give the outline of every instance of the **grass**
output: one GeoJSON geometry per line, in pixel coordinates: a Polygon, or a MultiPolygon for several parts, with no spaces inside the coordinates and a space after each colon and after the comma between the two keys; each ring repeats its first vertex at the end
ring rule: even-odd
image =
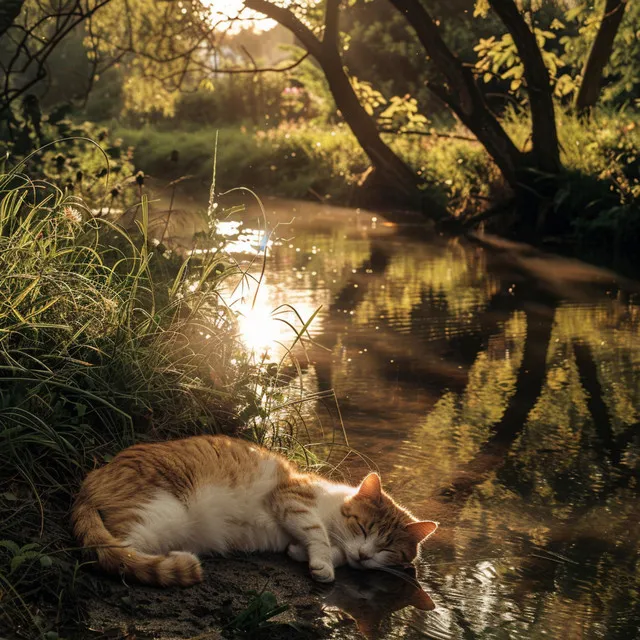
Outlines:
{"type": "MultiPolygon", "coordinates": [[[[221,128],[219,132],[218,163],[218,182],[223,189],[241,184],[265,194],[296,198],[329,198],[343,202],[347,201],[353,185],[368,166],[367,158],[345,127],[316,129],[285,125],[276,129],[258,130],[238,126],[221,128]],[[345,147],[352,151],[345,155],[345,147]]],[[[134,164],[153,177],[163,180],[173,180],[181,176],[190,175],[194,183],[204,190],[208,188],[210,176],[210,156],[215,143],[217,130],[212,128],[201,130],[186,129],[166,130],[147,126],[141,129],[116,127],[113,133],[134,148],[134,164]]]]}
{"type": "MultiPolygon", "coordinates": [[[[223,185],[245,184],[264,193],[286,197],[320,199],[343,204],[359,204],[360,189],[370,168],[370,163],[349,129],[342,123],[334,124],[285,122],[265,129],[225,125],[220,131],[220,180],[223,185]]],[[[612,237],[633,233],[640,215],[637,202],[640,195],[640,122],[632,113],[598,111],[591,122],[583,122],[558,108],[558,127],[565,173],[562,177],[557,199],[550,203],[550,215],[558,218],[557,228],[566,236],[586,244],[599,239],[603,229],[612,237]]],[[[482,146],[462,126],[450,130],[432,129],[425,135],[383,135],[392,148],[426,179],[432,196],[446,204],[454,215],[472,216],[505,197],[508,191],[497,169],[482,146]]],[[[207,184],[209,159],[215,136],[214,128],[193,129],[172,121],[170,131],[157,126],[140,129],[116,128],[114,133],[134,148],[133,158],[136,166],[157,177],[173,179],[181,175],[192,174],[196,183],[207,184]],[[178,162],[170,161],[173,150],[178,151],[178,162]]],[[[526,117],[513,111],[506,114],[502,124],[520,149],[528,149],[530,127],[526,117]]]]}
{"type": "MultiPolygon", "coordinates": [[[[137,231],[129,232],[107,220],[93,218],[84,203],[53,185],[13,171],[0,173],[0,514],[0,635],[54,638],[81,616],[77,599],[78,590],[96,589],[96,580],[84,570],[67,525],[72,498],[87,470],[107,462],[115,453],[137,441],[164,439],[199,433],[235,432],[241,423],[247,432],[298,455],[295,414],[288,417],[288,433],[280,434],[279,416],[289,402],[284,387],[284,372],[277,364],[255,360],[238,338],[237,313],[224,302],[219,292],[230,283],[247,276],[236,261],[222,251],[181,260],[148,238],[148,208],[143,197],[137,231]]],[[[304,325],[295,341],[304,339],[304,325]]]]}

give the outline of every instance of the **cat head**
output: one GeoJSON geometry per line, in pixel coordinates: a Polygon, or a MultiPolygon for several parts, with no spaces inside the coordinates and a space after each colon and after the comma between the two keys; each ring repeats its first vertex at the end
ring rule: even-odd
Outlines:
{"type": "Polygon", "coordinates": [[[437,528],[437,523],[430,521],[418,521],[407,511],[395,503],[391,497],[382,490],[380,478],[377,473],[371,473],[362,482],[355,493],[345,500],[341,510],[347,534],[342,543],[344,553],[350,566],[357,568],[375,569],[380,566],[409,566],[416,557],[420,543],[430,536],[437,528]]]}

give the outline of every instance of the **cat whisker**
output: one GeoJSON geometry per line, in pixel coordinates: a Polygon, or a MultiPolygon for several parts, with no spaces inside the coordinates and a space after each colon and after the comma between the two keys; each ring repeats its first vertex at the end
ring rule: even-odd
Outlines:
{"type": "Polygon", "coordinates": [[[347,542],[346,538],[343,537],[336,533],[332,531],[328,532],[332,538],[333,538],[344,546],[346,546],[347,542]]]}

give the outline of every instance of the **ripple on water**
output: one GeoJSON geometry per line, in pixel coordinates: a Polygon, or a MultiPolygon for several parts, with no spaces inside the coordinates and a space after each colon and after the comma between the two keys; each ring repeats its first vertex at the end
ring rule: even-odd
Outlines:
{"type": "MultiPolygon", "coordinates": [[[[410,605],[410,594],[384,609],[396,587],[371,582],[337,588],[347,612],[375,637],[386,638],[634,638],[640,623],[640,580],[638,568],[640,502],[636,480],[640,455],[637,433],[640,402],[640,309],[631,294],[594,267],[554,258],[488,250],[457,240],[421,239],[414,229],[356,223],[367,215],[297,203],[302,220],[285,229],[288,241],[271,245],[262,307],[267,313],[287,301],[300,308],[305,320],[322,304],[310,332],[325,349],[311,349],[303,373],[308,392],[336,390],[350,444],[377,466],[396,496],[420,516],[440,520],[440,530],[425,544],[417,578],[436,605],[434,610],[420,610],[410,605]]],[[[348,477],[359,478],[367,464],[353,456],[344,467],[348,477]]],[[[315,410],[323,416],[325,432],[338,418],[318,405],[308,413],[312,430],[315,410]]],[[[254,325],[263,342],[270,342],[265,315],[254,325]]],[[[353,628],[340,627],[332,637],[348,638],[353,628]]],[[[281,205],[280,216],[290,220],[289,204],[281,205]]]]}

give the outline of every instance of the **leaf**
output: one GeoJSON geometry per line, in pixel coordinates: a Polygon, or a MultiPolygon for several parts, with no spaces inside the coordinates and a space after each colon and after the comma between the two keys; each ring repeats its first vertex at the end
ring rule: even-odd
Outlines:
{"type": "Polygon", "coordinates": [[[44,569],[49,568],[53,565],[53,561],[51,557],[45,555],[40,557],[39,562],[40,560],[40,564],[44,569]]]}
{"type": "Polygon", "coordinates": [[[20,549],[18,544],[11,540],[0,540],[0,546],[6,549],[11,552],[13,556],[20,553],[20,549]]]}
{"type": "Polygon", "coordinates": [[[474,9],[473,17],[478,17],[485,18],[488,14],[490,6],[488,0],[476,0],[475,4],[474,9]]]}

